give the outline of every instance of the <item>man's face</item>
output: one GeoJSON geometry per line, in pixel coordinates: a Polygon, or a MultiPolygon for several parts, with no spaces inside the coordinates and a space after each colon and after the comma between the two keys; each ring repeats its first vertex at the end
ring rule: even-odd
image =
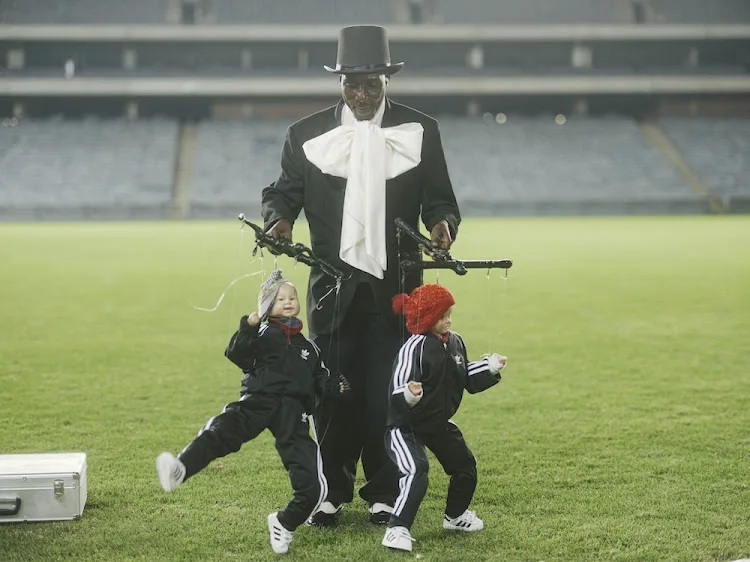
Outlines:
{"type": "Polygon", "coordinates": [[[364,75],[363,74],[343,75],[341,83],[342,96],[346,104],[352,112],[357,120],[369,120],[373,118],[383,99],[385,94],[384,79],[382,75],[374,74],[364,75]]]}

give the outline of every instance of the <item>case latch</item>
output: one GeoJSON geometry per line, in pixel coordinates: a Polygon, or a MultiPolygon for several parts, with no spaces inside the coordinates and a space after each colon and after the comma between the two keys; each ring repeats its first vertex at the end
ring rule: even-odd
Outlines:
{"type": "Polygon", "coordinates": [[[53,482],[54,488],[54,494],[55,498],[60,499],[64,497],[65,490],[64,485],[64,480],[56,480],[53,482]]]}

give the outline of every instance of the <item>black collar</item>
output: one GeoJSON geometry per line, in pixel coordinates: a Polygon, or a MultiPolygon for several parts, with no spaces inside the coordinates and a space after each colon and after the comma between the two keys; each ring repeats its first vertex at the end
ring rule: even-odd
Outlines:
{"type": "MultiPolygon", "coordinates": [[[[384,100],[385,105],[385,109],[382,122],[382,126],[393,126],[389,118],[392,114],[391,107],[392,109],[392,104],[389,98],[386,96],[384,100]]],[[[334,107],[334,127],[341,124],[341,117],[343,109],[345,103],[342,98],[334,107]]]]}

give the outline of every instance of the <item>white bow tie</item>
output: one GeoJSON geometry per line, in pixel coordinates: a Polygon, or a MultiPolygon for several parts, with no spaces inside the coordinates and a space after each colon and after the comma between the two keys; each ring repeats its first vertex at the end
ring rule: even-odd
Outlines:
{"type": "Polygon", "coordinates": [[[347,178],[341,234],[340,257],[343,261],[382,280],[387,266],[387,259],[385,233],[386,197],[386,180],[394,178],[419,165],[421,158],[423,127],[418,123],[407,123],[384,129],[370,121],[355,121],[351,125],[345,124],[304,143],[303,149],[309,161],[326,174],[347,178]]]}

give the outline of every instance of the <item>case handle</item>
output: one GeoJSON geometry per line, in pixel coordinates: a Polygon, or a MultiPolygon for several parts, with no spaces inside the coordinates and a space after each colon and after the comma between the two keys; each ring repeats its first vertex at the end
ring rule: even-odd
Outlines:
{"type": "MultiPolygon", "coordinates": [[[[0,516],[13,516],[18,514],[20,510],[21,502],[21,497],[15,497],[15,506],[8,508],[0,508],[0,516]]],[[[0,498],[0,503],[4,502],[13,501],[11,498],[0,498]]]]}

